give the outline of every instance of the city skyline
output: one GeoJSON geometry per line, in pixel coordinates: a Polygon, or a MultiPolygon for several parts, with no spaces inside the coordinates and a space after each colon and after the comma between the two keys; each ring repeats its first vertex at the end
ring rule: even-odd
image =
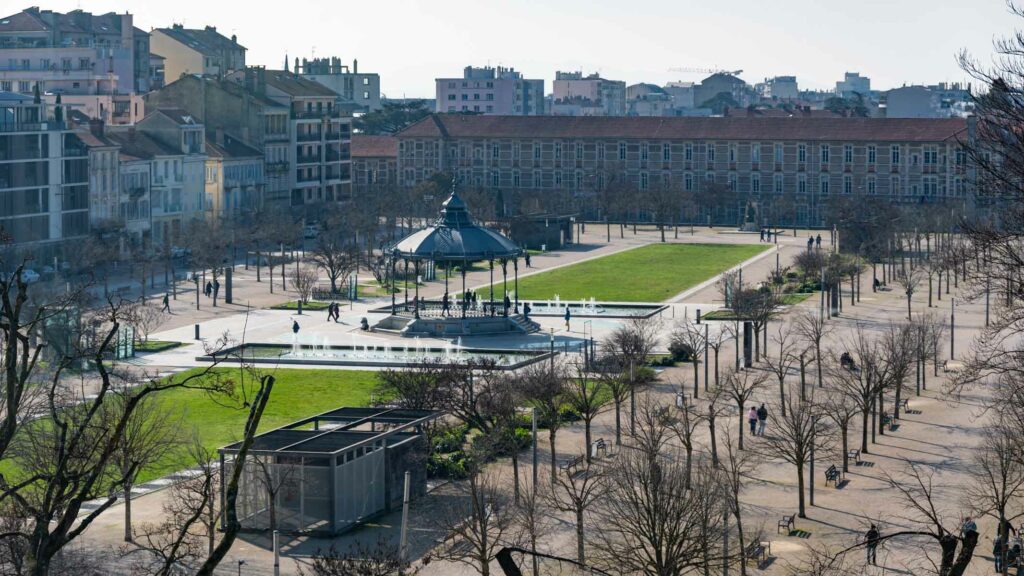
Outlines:
{"type": "Polygon", "coordinates": [[[204,5],[188,0],[169,5],[144,5],[125,0],[103,0],[87,3],[59,0],[42,5],[40,9],[132,12],[141,30],[181,23],[188,27],[214,26],[227,35],[235,34],[248,50],[247,63],[280,69],[286,57],[340,56],[344,61],[360,60],[361,69],[380,73],[385,97],[434,97],[434,78],[458,76],[465,65],[513,66],[527,77],[544,79],[548,93],[556,71],[580,70],[633,84],[639,82],[699,81],[707,74],[669,72],[672,67],[743,69],[742,78],[752,84],[776,75],[795,75],[802,89],[832,90],[845,71],[858,72],[871,78],[873,89],[966,80],[955,61],[956,52],[963,48],[984,62],[990,61],[992,39],[1011,33],[1016,22],[1002,2],[985,0],[953,19],[944,17],[955,4],[914,0],[896,6],[874,0],[854,6],[835,3],[824,7],[808,1],[791,2],[785,10],[745,0],[727,8],[708,4],[682,5],[656,1],[643,14],[608,2],[584,3],[574,0],[549,7],[534,1],[469,3],[458,0],[443,12],[417,2],[392,2],[395,9],[404,15],[382,34],[380,26],[358,25],[383,13],[379,5],[352,5],[333,12],[318,0],[296,0],[289,11],[272,16],[258,12],[242,12],[230,4],[204,5]],[[797,19],[815,21],[814,28],[788,27],[797,19]],[[267,34],[268,25],[281,31],[267,34]],[[566,33],[567,27],[585,34],[566,33]],[[679,30],[682,42],[671,36],[679,30]]]}

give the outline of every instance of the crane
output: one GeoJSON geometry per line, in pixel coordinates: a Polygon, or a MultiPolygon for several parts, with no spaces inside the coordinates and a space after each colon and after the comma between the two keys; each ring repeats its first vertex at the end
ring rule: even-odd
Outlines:
{"type": "Polygon", "coordinates": [[[669,72],[686,73],[700,73],[715,74],[719,73],[737,76],[743,72],[743,70],[726,70],[717,68],[685,67],[673,67],[668,69],[669,72]]]}

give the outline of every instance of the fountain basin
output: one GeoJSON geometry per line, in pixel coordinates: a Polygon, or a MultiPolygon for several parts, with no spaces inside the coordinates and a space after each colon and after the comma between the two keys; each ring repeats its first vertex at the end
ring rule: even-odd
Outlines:
{"type": "Polygon", "coordinates": [[[547,350],[522,350],[446,347],[431,347],[412,344],[348,346],[287,345],[283,344],[248,343],[221,350],[211,355],[197,356],[196,361],[211,362],[242,362],[263,364],[374,367],[408,367],[430,362],[446,365],[459,365],[471,360],[494,360],[498,369],[513,370],[550,358],[551,352],[547,350]]]}

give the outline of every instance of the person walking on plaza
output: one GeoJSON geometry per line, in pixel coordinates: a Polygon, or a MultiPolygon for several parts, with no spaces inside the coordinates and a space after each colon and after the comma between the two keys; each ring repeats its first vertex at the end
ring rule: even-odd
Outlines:
{"type": "Polygon", "coordinates": [[[876,554],[877,548],[880,538],[880,534],[875,525],[873,523],[865,535],[867,562],[872,565],[876,565],[876,554]]]}
{"type": "Polygon", "coordinates": [[[293,334],[297,335],[300,329],[300,326],[297,320],[293,320],[293,323],[292,328],[293,334]]]}
{"type": "Polygon", "coordinates": [[[813,250],[814,242],[814,238],[813,236],[808,238],[807,245],[807,249],[809,253],[813,250]]]}
{"type": "Polygon", "coordinates": [[[530,251],[526,251],[524,256],[525,260],[525,264],[527,268],[531,268],[531,256],[529,252],[530,251]]]}
{"type": "Polygon", "coordinates": [[[821,236],[819,233],[816,237],[816,246],[819,250],[821,247],[821,236]]]}
{"type": "Polygon", "coordinates": [[[565,319],[566,329],[567,331],[571,331],[570,327],[571,313],[570,308],[567,306],[565,310],[564,319],[565,319]]]}
{"type": "Polygon", "coordinates": [[[208,297],[212,296],[213,287],[212,282],[208,281],[206,282],[204,289],[204,295],[208,297]]]}
{"type": "Polygon", "coordinates": [[[336,302],[333,302],[333,307],[334,309],[333,314],[334,318],[334,322],[337,323],[340,321],[340,303],[336,302]]]}
{"type": "Polygon", "coordinates": [[[327,321],[329,322],[333,319],[334,311],[334,303],[332,302],[328,304],[327,312],[328,316],[327,321]]]}
{"type": "Polygon", "coordinates": [[[216,278],[213,282],[213,296],[214,300],[216,300],[218,296],[220,288],[220,283],[216,278]]]}
{"type": "Polygon", "coordinates": [[[756,435],[756,428],[758,420],[758,416],[756,408],[752,404],[747,414],[747,417],[749,425],[749,431],[752,436],[756,435]]]}
{"type": "Polygon", "coordinates": [[[1004,545],[1002,535],[998,533],[997,534],[993,541],[993,546],[992,553],[994,557],[995,571],[1001,573],[1003,566],[1003,559],[1005,558],[1006,550],[1006,546],[1004,545]]]}
{"type": "Polygon", "coordinates": [[[765,230],[762,226],[760,229],[760,242],[764,242],[765,240],[765,230]]]}
{"type": "Polygon", "coordinates": [[[169,304],[169,297],[166,293],[163,297],[162,302],[163,306],[162,311],[164,312],[171,313],[171,312],[169,304]]]}
{"type": "Polygon", "coordinates": [[[768,418],[768,412],[763,402],[757,411],[758,425],[758,429],[757,436],[763,436],[765,431],[767,418],[768,418]]]}
{"type": "Polygon", "coordinates": [[[449,306],[449,294],[445,291],[442,301],[442,316],[446,316],[450,315],[449,306]]]}

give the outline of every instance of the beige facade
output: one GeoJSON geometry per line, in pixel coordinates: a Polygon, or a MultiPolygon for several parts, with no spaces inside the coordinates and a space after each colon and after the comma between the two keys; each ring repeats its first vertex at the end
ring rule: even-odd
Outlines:
{"type": "Polygon", "coordinates": [[[187,29],[180,25],[175,25],[169,28],[154,29],[150,38],[150,50],[164,58],[164,76],[167,82],[173,82],[185,74],[220,76],[245,68],[245,47],[239,45],[235,36],[228,38],[218,33],[215,27],[208,26],[202,29],[187,29]]]}
{"type": "Polygon", "coordinates": [[[399,133],[398,168],[402,186],[413,186],[438,172],[452,173],[465,185],[494,190],[586,195],[612,185],[624,196],[623,202],[630,205],[630,196],[664,186],[687,198],[701,199],[705,208],[724,199],[727,205],[700,216],[726,222],[736,219],[740,207],[751,199],[767,204],[786,199],[792,224],[817,225],[823,222],[831,199],[860,195],[901,203],[969,202],[966,158],[959,143],[966,133],[965,120],[808,119],[798,118],[546,118],[544,123],[508,117],[499,124],[482,122],[473,118],[437,114],[399,133]]]}

